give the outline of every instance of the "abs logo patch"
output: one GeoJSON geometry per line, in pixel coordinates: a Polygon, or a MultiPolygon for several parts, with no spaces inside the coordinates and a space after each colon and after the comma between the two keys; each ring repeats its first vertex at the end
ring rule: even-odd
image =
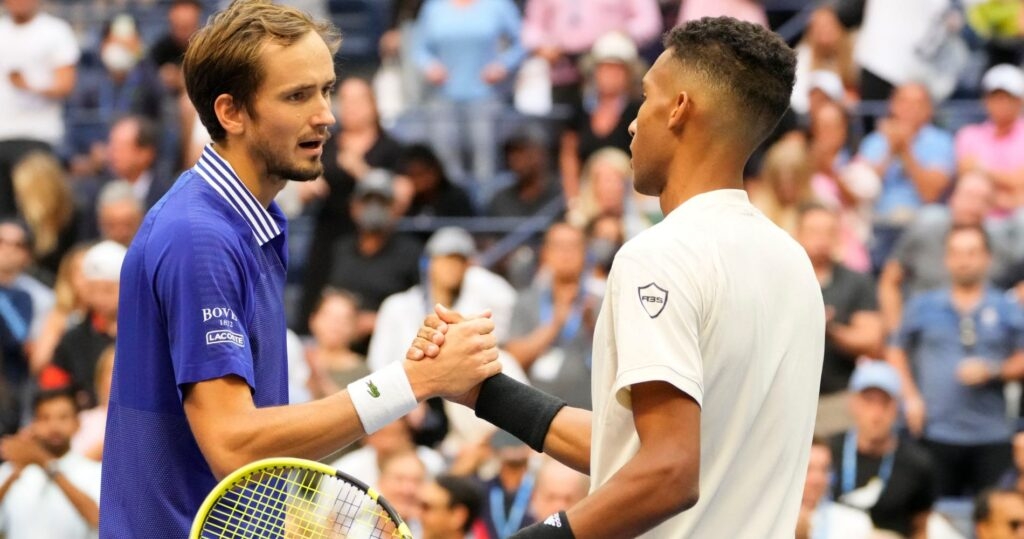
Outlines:
{"type": "Polygon", "coordinates": [[[660,315],[667,303],[668,295],[668,291],[664,289],[652,282],[642,287],[638,287],[638,293],[641,304],[644,309],[651,318],[655,318],[660,315]]]}
{"type": "Polygon", "coordinates": [[[206,335],[206,344],[209,345],[226,343],[227,344],[233,344],[244,349],[245,346],[244,337],[240,334],[223,329],[209,331],[206,335]]]}

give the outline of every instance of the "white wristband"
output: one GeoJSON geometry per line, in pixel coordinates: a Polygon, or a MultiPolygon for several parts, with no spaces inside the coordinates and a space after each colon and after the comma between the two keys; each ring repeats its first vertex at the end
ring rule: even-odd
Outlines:
{"type": "Polygon", "coordinates": [[[413,411],[418,404],[410,383],[404,369],[402,361],[395,361],[378,371],[348,385],[347,390],[366,433],[370,434],[413,411]]]}

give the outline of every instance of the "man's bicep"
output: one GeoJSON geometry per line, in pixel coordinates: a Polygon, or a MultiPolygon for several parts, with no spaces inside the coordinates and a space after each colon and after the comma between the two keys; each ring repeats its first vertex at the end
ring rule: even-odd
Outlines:
{"type": "Polygon", "coordinates": [[[182,386],[184,410],[191,429],[207,460],[211,459],[216,442],[225,437],[226,433],[239,417],[256,409],[252,398],[250,388],[246,381],[236,376],[225,376],[182,386]]]}
{"type": "Polygon", "coordinates": [[[696,491],[699,481],[701,407],[693,397],[672,384],[661,381],[652,381],[633,385],[630,390],[634,422],[643,450],[654,449],[660,454],[671,455],[676,462],[675,472],[680,474],[674,478],[682,482],[679,487],[696,491]]]}

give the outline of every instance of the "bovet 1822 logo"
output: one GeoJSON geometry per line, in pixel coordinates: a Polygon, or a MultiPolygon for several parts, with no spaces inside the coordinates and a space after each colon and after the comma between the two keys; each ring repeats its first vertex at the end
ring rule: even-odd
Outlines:
{"type": "Polygon", "coordinates": [[[638,288],[639,299],[643,308],[651,318],[655,318],[660,315],[667,303],[668,295],[668,291],[660,287],[654,282],[638,288]]]}
{"type": "Polygon", "coordinates": [[[221,344],[233,344],[244,349],[245,345],[244,337],[240,334],[225,329],[211,330],[206,335],[206,345],[221,344]]]}

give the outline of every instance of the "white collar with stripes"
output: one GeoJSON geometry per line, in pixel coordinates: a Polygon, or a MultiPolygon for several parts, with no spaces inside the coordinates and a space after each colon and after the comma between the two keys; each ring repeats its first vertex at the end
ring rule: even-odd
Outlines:
{"type": "Polygon", "coordinates": [[[209,184],[237,213],[243,217],[252,229],[254,235],[261,246],[280,235],[282,231],[274,219],[239,178],[229,163],[217,154],[211,143],[205,147],[193,170],[209,184]]]}

